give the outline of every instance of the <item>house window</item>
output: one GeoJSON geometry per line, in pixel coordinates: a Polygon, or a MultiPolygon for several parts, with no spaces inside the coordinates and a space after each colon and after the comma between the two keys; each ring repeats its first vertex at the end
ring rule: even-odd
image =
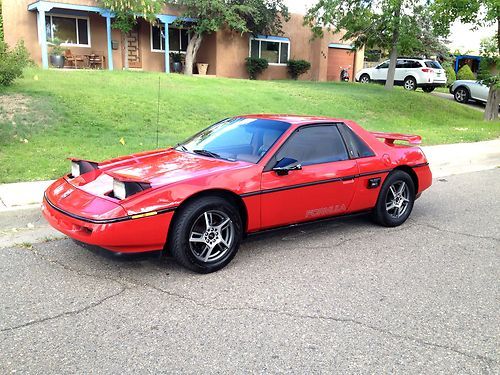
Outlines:
{"type": "Polygon", "coordinates": [[[290,48],[290,41],[284,38],[279,38],[274,39],[271,37],[259,37],[255,38],[250,38],[250,51],[249,55],[252,57],[264,58],[271,64],[286,64],[288,60],[289,56],[290,48]]]}
{"type": "MultiPolygon", "coordinates": [[[[169,52],[186,52],[189,39],[189,33],[187,29],[172,28],[170,27],[168,28],[169,38],[169,52]]],[[[151,50],[155,52],[163,52],[165,49],[164,26],[155,26],[151,25],[151,50]]]]}
{"type": "Polygon", "coordinates": [[[90,24],[88,18],[82,17],[47,15],[46,18],[46,28],[47,40],[55,39],[59,39],[62,45],[71,46],[77,46],[90,47],[90,24]]]}

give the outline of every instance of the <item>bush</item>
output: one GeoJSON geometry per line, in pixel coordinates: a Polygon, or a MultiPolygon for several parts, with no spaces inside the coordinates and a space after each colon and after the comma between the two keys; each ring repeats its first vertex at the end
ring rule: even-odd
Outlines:
{"type": "Polygon", "coordinates": [[[296,80],[299,76],[305,73],[309,70],[311,66],[310,62],[309,62],[305,60],[289,60],[287,64],[288,70],[289,73],[292,78],[296,80]]]}
{"type": "Polygon", "coordinates": [[[3,42],[4,40],[3,22],[2,9],[2,0],[0,0],[0,42],[3,42]]]}
{"type": "Polygon", "coordinates": [[[245,65],[249,75],[250,80],[255,80],[258,74],[262,73],[264,70],[268,68],[268,62],[266,59],[260,58],[248,57],[247,56],[245,65]]]}
{"type": "Polygon", "coordinates": [[[16,45],[14,49],[9,50],[8,45],[0,40],[0,86],[8,86],[12,84],[15,79],[21,77],[24,68],[29,65],[30,61],[29,54],[22,41],[16,45]]]}
{"type": "Polygon", "coordinates": [[[455,71],[453,67],[450,63],[444,63],[442,64],[446,74],[447,80],[447,84],[446,82],[447,87],[449,87],[453,85],[453,84],[456,80],[456,75],[455,71]]]}
{"type": "Polygon", "coordinates": [[[460,68],[457,73],[457,79],[460,80],[475,80],[476,78],[469,66],[469,65],[466,64],[460,68]]]}

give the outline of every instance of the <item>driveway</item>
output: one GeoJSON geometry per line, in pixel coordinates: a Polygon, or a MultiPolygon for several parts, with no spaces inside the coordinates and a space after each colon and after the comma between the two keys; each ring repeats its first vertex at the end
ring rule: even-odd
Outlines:
{"type": "MultiPolygon", "coordinates": [[[[466,105],[470,107],[479,111],[484,112],[485,110],[485,105],[481,103],[476,101],[470,100],[466,105]]],[[[450,100],[455,101],[453,95],[449,93],[437,92],[435,91],[431,94],[448,100],[450,100]]]]}
{"type": "Polygon", "coordinates": [[[382,228],[374,225],[364,216],[269,233],[247,240],[232,263],[223,271],[203,276],[184,271],[169,259],[113,258],[102,252],[85,249],[66,239],[0,250],[0,373],[144,373],[148,372],[183,373],[239,373],[243,372],[300,373],[500,373],[498,302],[500,295],[500,169],[435,179],[433,187],[418,200],[410,220],[399,228],[382,228]]]}

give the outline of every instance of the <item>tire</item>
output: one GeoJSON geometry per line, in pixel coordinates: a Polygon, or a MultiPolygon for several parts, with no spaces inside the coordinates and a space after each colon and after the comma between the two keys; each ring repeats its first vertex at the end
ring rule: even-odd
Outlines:
{"type": "Polygon", "coordinates": [[[362,74],[359,80],[359,82],[364,84],[369,83],[370,83],[371,80],[368,74],[362,74]]]}
{"type": "Polygon", "coordinates": [[[427,93],[430,93],[434,91],[435,89],[435,87],[429,86],[425,86],[421,88],[423,89],[422,90],[427,93]]]}
{"type": "Polygon", "coordinates": [[[220,197],[210,196],[197,199],[191,202],[181,210],[175,218],[169,231],[168,246],[171,254],[178,264],[197,273],[209,273],[217,271],[229,264],[238,251],[243,233],[241,217],[236,207],[229,201],[220,197]]]}
{"type": "Polygon", "coordinates": [[[456,89],[455,90],[453,94],[456,101],[462,104],[467,104],[470,98],[470,94],[467,88],[461,86],[456,89]]]}
{"type": "Polygon", "coordinates": [[[417,83],[414,77],[410,76],[408,77],[406,77],[404,81],[404,88],[409,91],[415,91],[417,87],[417,83]]]}
{"type": "Polygon", "coordinates": [[[380,225],[388,227],[395,227],[404,223],[412,212],[415,199],[415,186],[411,177],[405,171],[397,170],[389,174],[383,184],[373,213],[374,219],[380,225]],[[400,190],[402,186],[404,190],[400,190]],[[397,205],[393,204],[397,201],[397,205]]]}

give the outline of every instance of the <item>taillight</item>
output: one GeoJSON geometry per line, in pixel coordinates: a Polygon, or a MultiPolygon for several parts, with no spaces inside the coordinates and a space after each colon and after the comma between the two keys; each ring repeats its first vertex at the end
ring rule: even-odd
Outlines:
{"type": "Polygon", "coordinates": [[[434,73],[434,70],[430,68],[422,68],[422,71],[426,73],[434,73]]]}

